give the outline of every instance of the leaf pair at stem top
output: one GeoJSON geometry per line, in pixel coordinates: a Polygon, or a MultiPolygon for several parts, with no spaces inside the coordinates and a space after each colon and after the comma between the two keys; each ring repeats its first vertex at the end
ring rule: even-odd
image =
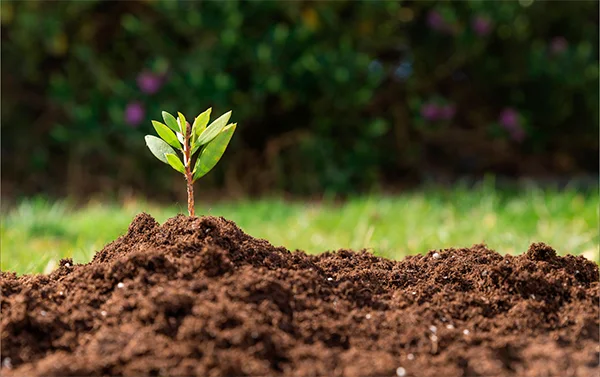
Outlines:
{"type": "Polygon", "coordinates": [[[145,137],[146,143],[151,152],[161,161],[167,164],[185,176],[188,187],[188,208],[190,216],[194,216],[193,203],[193,182],[206,174],[216,165],[223,155],[236,128],[236,124],[227,124],[231,116],[231,111],[224,114],[208,125],[212,109],[210,108],[195,118],[192,126],[187,122],[183,114],[179,112],[177,118],[167,112],[162,112],[164,123],[152,120],[152,124],[160,137],[149,135],[145,137]],[[198,150],[200,152],[192,169],[192,158],[198,150]],[[180,151],[183,159],[178,158],[176,150],[180,151]]]}

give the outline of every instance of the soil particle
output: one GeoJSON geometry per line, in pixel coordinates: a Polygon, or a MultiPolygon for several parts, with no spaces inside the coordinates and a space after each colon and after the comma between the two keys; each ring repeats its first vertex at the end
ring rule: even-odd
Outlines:
{"type": "Polygon", "coordinates": [[[136,216],[127,233],[98,252],[90,263],[81,265],[63,259],[58,269],[49,275],[16,275],[7,271],[0,274],[1,302],[1,371],[3,376],[162,375],[233,376],[245,375],[333,376],[597,376],[599,372],[599,266],[582,257],[558,256],[551,247],[541,243],[533,244],[523,256],[503,256],[479,244],[470,248],[438,250],[397,261],[376,257],[369,253],[344,250],[316,255],[288,251],[245,234],[233,222],[213,217],[192,218],[179,215],[160,225],[146,213],[136,216]]]}

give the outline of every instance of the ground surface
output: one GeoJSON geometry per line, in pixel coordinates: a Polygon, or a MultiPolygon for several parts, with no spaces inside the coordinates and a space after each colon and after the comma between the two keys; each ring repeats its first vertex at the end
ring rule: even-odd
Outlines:
{"type": "Polygon", "coordinates": [[[598,266],[582,257],[559,257],[551,247],[536,243],[519,257],[503,256],[480,245],[467,249],[448,249],[394,261],[344,250],[315,256],[273,247],[268,242],[245,235],[233,222],[214,217],[194,218],[179,216],[159,226],[151,216],[142,214],[136,218],[125,235],[98,252],[89,264],[77,265],[65,259],[53,274],[21,277],[3,271],[0,277],[2,319],[1,326],[2,376],[127,375],[168,375],[237,376],[241,375],[356,376],[506,376],[597,376],[599,372],[599,281],[598,266]]]}
{"type": "MultiPolygon", "coordinates": [[[[204,202],[199,194],[196,213],[227,217],[253,236],[267,239],[273,244],[315,253],[342,248],[357,250],[369,247],[376,255],[397,259],[434,249],[453,247],[465,247],[484,242],[490,247],[502,253],[518,254],[524,252],[532,242],[543,241],[553,246],[559,254],[570,253],[598,261],[598,209],[600,205],[597,190],[580,191],[573,189],[557,190],[529,188],[512,191],[496,190],[488,185],[473,189],[457,187],[450,190],[431,189],[390,197],[374,196],[354,198],[338,204],[327,201],[316,203],[289,202],[271,199],[210,204],[204,202]]],[[[49,271],[55,268],[61,258],[72,257],[77,263],[86,263],[107,243],[125,233],[132,218],[142,211],[150,213],[161,222],[187,210],[184,202],[169,208],[136,201],[126,201],[109,205],[103,202],[76,209],[68,203],[29,199],[3,214],[0,224],[1,269],[21,273],[49,271]]]]}

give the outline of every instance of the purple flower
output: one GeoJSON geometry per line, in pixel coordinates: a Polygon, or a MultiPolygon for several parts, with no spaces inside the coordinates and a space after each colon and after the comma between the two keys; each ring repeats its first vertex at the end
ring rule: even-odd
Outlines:
{"type": "Polygon", "coordinates": [[[129,103],[126,108],[124,114],[125,122],[131,126],[134,127],[138,126],[143,120],[145,116],[145,111],[144,107],[142,103],[138,101],[134,101],[129,103]]]}
{"type": "Polygon", "coordinates": [[[502,126],[507,129],[512,129],[516,128],[520,126],[519,115],[517,111],[511,108],[506,108],[500,113],[499,121],[502,126]]]}
{"type": "Polygon", "coordinates": [[[456,106],[451,104],[440,106],[435,103],[430,102],[422,105],[421,110],[421,116],[425,119],[429,121],[447,120],[451,120],[454,116],[456,112],[456,106]]]}
{"type": "Polygon", "coordinates": [[[525,132],[522,127],[520,121],[520,117],[519,113],[515,110],[511,108],[505,108],[501,113],[499,117],[499,121],[500,125],[508,131],[512,139],[518,142],[522,142],[525,137],[525,132]]]}
{"type": "Polygon", "coordinates": [[[427,16],[427,23],[429,27],[433,30],[444,33],[449,34],[454,34],[455,30],[453,25],[449,24],[444,18],[441,13],[435,10],[430,10],[427,16]]]}
{"type": "Polygon", "coordinates": [[[421,106],[421,113],[422,117],[429,121],[434,121],[438,119],[439,118],[440,110],[435,104],[431,103],[428,103],[421,106]]]}
{"type": "Polygon", "coordinates": [[[560,36],[558,37],[553,38],[550,44],[550,50],[553,54],[557,55],[562,53],[566,51],[568,47],[568,42],[565,37],[560,36]]]}
{"type": "Polygon", "coordinates": [[[137,79],[137,83],[139,88],[143,93],[148,94],[153,94],[157,92],[161,87],[163,83],[164,79],[161,75],[158,75],[148,71],[144,71],[138,75],[137,79]]]}
{"type": "Polygon", "coordinates": [[[430,10],[428,14],[427,19],[427,23],[431,29],[436,30],[442,30],[445,28],[446,24],[444,19],[442,15],[438,12],[434,10],[430,10]]]}
{"type": "Polygon", "coordinates": [[[475,17],[474,17],[471,24],[473,29],[477,35],[481,36],[485,36],[489,34],[491,32],[492,28],[492,23],[487,17],[479,15],[475,17]]]}
{"type": "Polygon", "coordinates": [[[438,114],[440,119],[445,120],[451,120],[454,116],[456,112],[456,108],[455,105],[446,105],[438,109],[438,114]]]}

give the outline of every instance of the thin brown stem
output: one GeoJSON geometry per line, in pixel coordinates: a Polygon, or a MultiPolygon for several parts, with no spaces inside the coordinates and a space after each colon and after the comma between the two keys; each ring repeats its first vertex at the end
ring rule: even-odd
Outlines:
{"type": "Polygon", "coordinates": [[[194,205],[194,197],[193,186],[192,175],[188,168],[187,167],[186,176],[187,187],[188,203],[188,210],[189,216],[195,216],[194,205]]]}
{"type": "Polygon", "coordinates": [[[189,122],[186,122],[186,131],[184,139],[184,157],[185,175],[187,186],[188,206],[188,210],[189,216],[195,216],[194,203],[193,179],[193,175],[191,169],[191,148],[190,144],[191,128],[189,122]]]}

